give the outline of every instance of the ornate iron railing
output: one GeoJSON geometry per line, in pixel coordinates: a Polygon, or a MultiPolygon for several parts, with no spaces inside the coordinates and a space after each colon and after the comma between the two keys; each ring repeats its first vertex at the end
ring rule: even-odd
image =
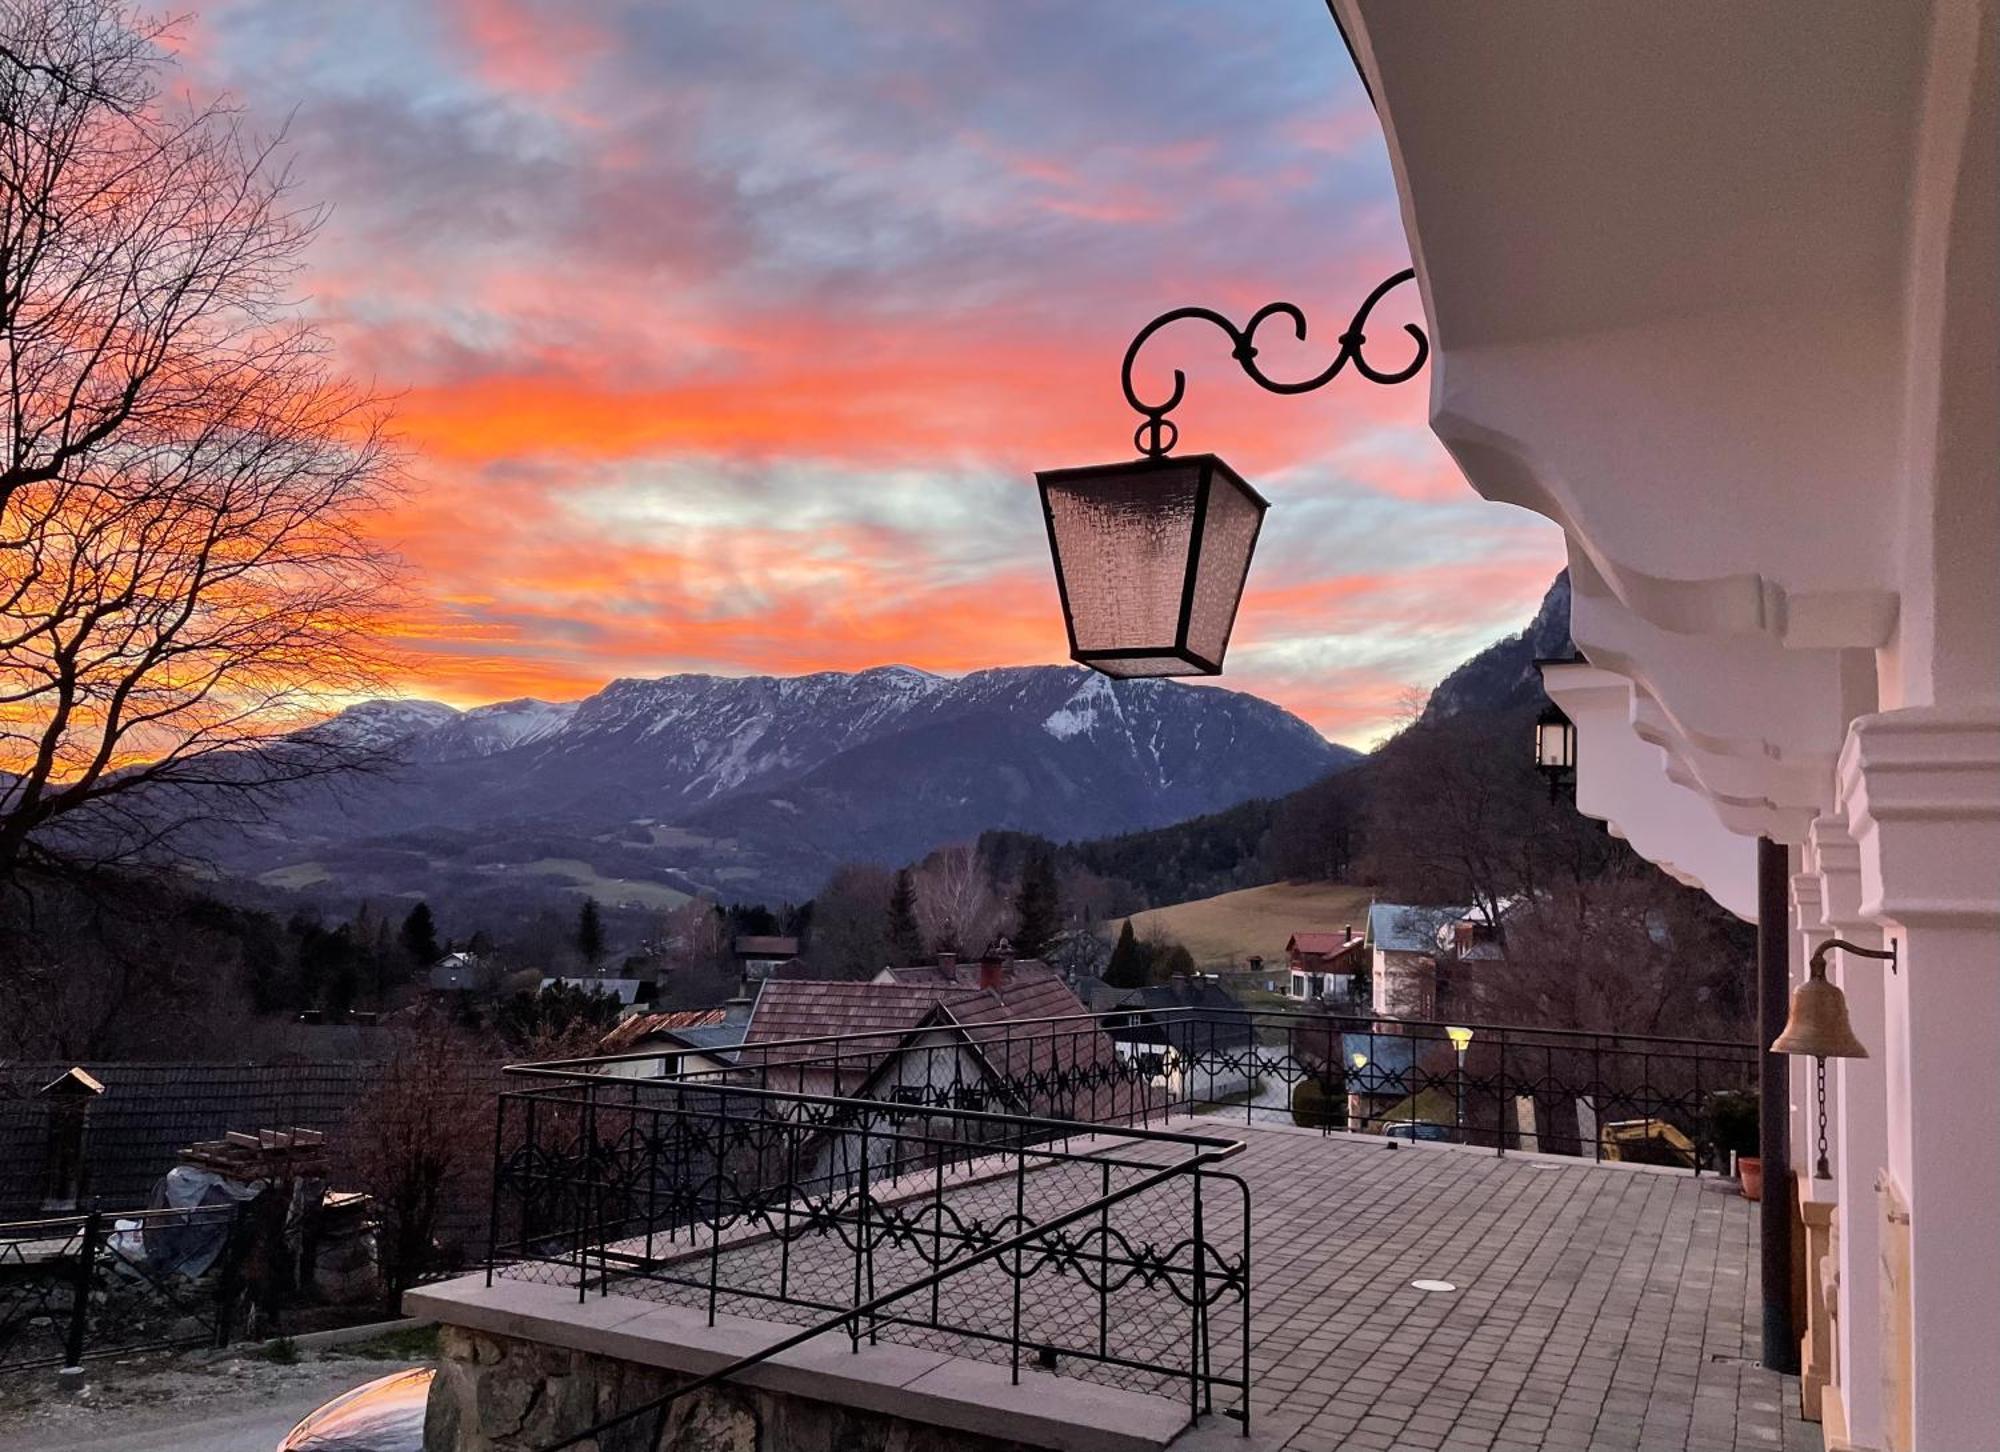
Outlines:
{"type": "Polygon", "coordinates": [[[576,1073],[626,1074],[888,1101],[912,1107],[967,1107],[1098,1124],[1148,1125],[1188,1115],[1235,1116],[1247,1124],[1280,1122],[1485,1147],[1671,1166],[1701,1172],[1727,1169],[1744,1095],[1755,1092],[1757,1053],[1754,1043],[1369,1017],[1331,1012],[1226,1010],[1205,1008],[1149,1009],[745,1044],[726,1068],[685,1069],[714,1058],[654,1052],[552,1065],[576,1073]]]}
{"type": "Polygon", "coordinates": [[[0,1224],[0,1374],[61,1365],[75,1366],[88,1359],[150,1349],[227,1344],[230,1314],[240,1283],[241,1223],[237,1205],[227,1204],[106,1214],[97,1213],[0,1224]]]}
{"type": "MultiPolygon", "coordinates": [[[[818,1335],[844,1331],[853,1348],[886,1340],[1008,1364],[1016,1381],[1029,1368],[1189,1399],[1190,1418],[1219,1409],[1249,1424],[1249,1206],[1247,1185],[1218,1166],[1242,1146],[1222,1136],[1063,1122],[933,1103],[812,1095],[743,1085],[642,1081],[544,1068],[500,1101],[490,1275],[575,1286],[579,1299],[616,1293],[694,1308],[708,1320],[734,1313],[803,1327],[744,1366],[818,1335]]],[[[621,1412],[614,1423],[663,1416],[674,1396],[621,1412]]],[[[591,1440],[602,1424],[557,1446],[591,1440]]]]}
{"type": "Polygon", "coordinates": [[[580,1298],[611,1292],[802,1326],[764,1351],[555,1445],[578,1446],[611,1425],[664,1416],[675,1401],[820,1334],[845,1333],[853,1347],[883,1339],[1044,1368],[1140,1388],[1184,1387],[1193,1416],[1221,1406],[1248,1424],[1249,1196],[1243,1181],[1216,1167],[1240,1142],[1198,1130],[1239,1118],[1463,1145],[1671,1165],[1700,1173],[1725,1167],[1735,1103],[1756,1081],[1754,1044],[1304,1013],[1167,1007],[990,1023],[936,1016],[909,1030],[746,1043],[716,1068],[716,1051],[654,1051],[520,1068],[528,1086],[501,1096],[489,1273],[573,1284],[580,1298]]]}

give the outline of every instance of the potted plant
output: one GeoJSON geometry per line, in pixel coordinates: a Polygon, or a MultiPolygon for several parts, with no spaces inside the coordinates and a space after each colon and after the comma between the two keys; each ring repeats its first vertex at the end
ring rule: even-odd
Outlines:
{"type": "Polygon", "coordinates": [[[1757,1153],[1759,1145],[1758,1101],[1755,1095],[1747,1091],[1718,1091],[1709,1096],[1709,1139],[1724,1167],[1733,1155],[1742,1195],[1749,1200],[1760,1200],[1762,1191],[1762,1165],[1757,1153]]]}

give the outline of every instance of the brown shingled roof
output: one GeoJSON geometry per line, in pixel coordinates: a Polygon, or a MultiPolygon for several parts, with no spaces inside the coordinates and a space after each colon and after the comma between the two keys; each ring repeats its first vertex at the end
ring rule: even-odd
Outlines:
{"type": "Polygon", "coordinates": [[[1101,1079],[1066,1090],[1044,1078],[1050,1071],[1116,1065],[1118,1049],[1062,978],[1038,960],[1017,960],[996,991],[978,987],[979,964],[895,971],[895,979],[919,981],[845,982],[775,979],[764,983],[738,1066],[759,1073],[767,1086],[811,1093],[865,1093],[864,1085],[894,1053],[936,1027],[953,1027],[1024,1097],[1012,1109],[1128,1122],[1141,1115],[1146,1091],[1138,1085],[1101,1079]],[[851,1034],[838,1044],[784,1044],[786,1040],[851,1034]],[[1070,1023],[1013,1025],[1077,1015],[1070,1023]]]}
{"type": "MultiPolygon", "coordinates": [[[[866,982],[771,979],[762,986],[745,1040],[746,1046],[833,1035],[868,1035],[850,1048],[855,1065],[880,1058],[936,1007],[943,1006],[961,1025],[986,1025],[1088,1012],[1056,973],[1038,960],[1018,960],[1009,964],[1002,984],[996,991],[979,988],[979,964],[960,964],[954,969],[895,970],[895,976],[919,981],[866,982]]],[[[832,1048],[803,1047],[768,1050],[748,1061],[778,1063],[830,1053],[832,1048]]]]}
{"type": "Polygon", "coordinates": [[[604,1035],[599,1043],[598,1052],[602,1054],[618,1054],[635,1047],[656,1033],[712,1026],[725,1022],[726,1010],[722,1008],[710,1008],[637,1014],[623,1019],[604,1035]]]}

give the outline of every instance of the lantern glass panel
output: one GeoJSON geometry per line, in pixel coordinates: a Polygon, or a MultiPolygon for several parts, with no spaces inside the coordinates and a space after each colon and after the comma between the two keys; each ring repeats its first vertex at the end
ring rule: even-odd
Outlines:
{"type": "Polygon", "coordinates": [[[1567,769],[1573,765],[1573,744],[1574,727],[1566,720],[1542,720],[1537,727],[1537,764],[1546,769],[1567,769]]]}
{"type": "Polygon", "coordinates": [[[1185,645],[1195,657],[1220,664],[1223,659],[1236,615],[1265,507],[1263,501],[1218,460],[1212,468],[1198,542],[1199,551],[1185,645]]]}
{"type": "MultiPolygon", "coordinates": [[[[1177,639],[1202,469],[1196,458],[1165,468],[1136,464],[1128,471],[1093,471],[1044,476],[1044,492],[1077,655],[1137,648],[1172,649],[1177,639]]],[[[1149,658],[1102,662],[1113,674],[1138,676],[1190,672],[1198,668],[1171,658],[1149,658]]]]}

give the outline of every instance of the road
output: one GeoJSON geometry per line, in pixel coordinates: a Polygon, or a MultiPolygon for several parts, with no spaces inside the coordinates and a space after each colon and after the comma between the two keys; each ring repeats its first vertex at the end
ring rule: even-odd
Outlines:
{"type": "Polygon", "coordinates": [[[340,1393],[401,1368],[397,1363],[341,1359],[286,1367],[260,1366],[246,1373],[144,1373],[122,1385],[108,1379],[104,1388],[74,1402],[46,1402],[0,1417],[0,1452],[273,1452],[281,1438],[310,1411],[340,1393]]]}

